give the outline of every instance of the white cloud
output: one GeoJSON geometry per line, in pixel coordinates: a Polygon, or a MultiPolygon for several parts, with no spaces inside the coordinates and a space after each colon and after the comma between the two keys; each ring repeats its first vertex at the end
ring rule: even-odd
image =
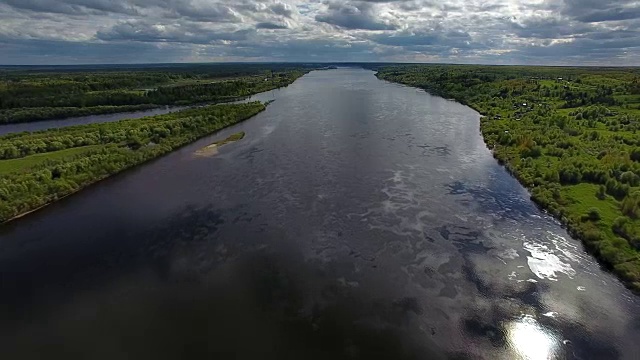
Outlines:
{"type": "Polygon", "coordinates": [[[251,60],[280,61],[416,61],[506,63],[595,64],[640,65],[637,56],[640,50],[640,6],[637,1],[623,0],[533,0],[525,2],[513,0],[322,0],[309,1],[289,0],[0,0],[0,63],[122,62],[251,60]],[[133,49],[137,47],[142,51],[123,52],[101,59],[107,48],[133,49]],[[158,57],[157,52],[164,52],[165,56],[158,57]]]}

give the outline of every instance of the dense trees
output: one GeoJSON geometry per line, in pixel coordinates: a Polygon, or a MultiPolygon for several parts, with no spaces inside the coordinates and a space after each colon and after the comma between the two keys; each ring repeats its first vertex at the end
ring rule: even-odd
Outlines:
{"type": "Polygon", "coordinates": [[[481,121],[481,129],[486,143],[493,151],[495,157],[502,163],[531,191],[532,199],[567,224],[570,230],[635,289],[640,291],[640,132],[640,93],[638,89],[640,69],[517,67],[436,65],[379,66],[379,78],[424,88],[432,93],[470,105],[484,115],[481,121]]]}
{"type": "Polygon", "coordinates": [[[20,214],[37,208],[76,191],[92,183],[130,167],[164,154],[222,128],[246,119],[263,110],[266,105],[259,103],[215,105],[187,110],[159,116],[108,123],[85,125],[32,133],[13,134],[0,137],[0,223],[20,214]]]}
{"type": "Polygon", "coordinates": [[[0,72],[0,123],[24,122],[93,114],[100,114],[145,109],[162,105],[184,105],[213,102],[221,102],[233,100],[263,91],[286,86],[311,69],[312,65],[304,66],[300,65],[294,66],[273,64],[257,65],[208,65],[176,66],[154,69],[84,69],[72,71],[26,71],[0,72]]]}

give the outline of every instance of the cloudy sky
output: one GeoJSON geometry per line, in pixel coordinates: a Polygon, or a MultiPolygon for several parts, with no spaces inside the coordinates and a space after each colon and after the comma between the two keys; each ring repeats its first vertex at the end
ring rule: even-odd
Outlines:
{"type": "Polygon", "coordinates": [[[331,0],[309,1],[287,0],[0,0],[0,64],[73,64],[173,62],[252,61],[362,61],[530,64],[640,65],[640,0],[331,0]]]}

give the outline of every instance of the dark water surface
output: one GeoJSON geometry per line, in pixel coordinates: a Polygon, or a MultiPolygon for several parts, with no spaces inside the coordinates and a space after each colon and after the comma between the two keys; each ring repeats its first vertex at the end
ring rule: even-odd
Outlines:
{"type": "Polygon", "coordinates": [[[478,132],[479,114],[463,106],[411,88],[376,80],[372,71],[353,69],[312,72],[276,94],[276,101],[258,116],[137,169],[115,177],[27,217],[0,228],[0,348],[5,358],[228,358],[320,359],[359,358],[412,359],[638,359],[640,348],[640,302],[582,251],[581,245],[529,201],[527,192],[495,162],[478,132]],[[245,140],[222,147],[216,157],[195,157],[193,151],[240,130],[247,132],[245,140]]]}

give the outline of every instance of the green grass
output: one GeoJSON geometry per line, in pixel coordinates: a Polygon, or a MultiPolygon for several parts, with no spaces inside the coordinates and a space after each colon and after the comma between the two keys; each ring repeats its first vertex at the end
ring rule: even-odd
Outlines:
{"type": "Polygon", "coordinates": [[[602,228],[610,231],[614,220],[620,215],[619,204],[615,199],[608,195],[602,200],[598,199],[596,194],[600,185],[585,183],[581,183],[576,185],[566,186],[562,187],[563,196],[567,198],[571,202],[567,206],[571,213],[584,215],[588,213],[590,209],[594,208],[598,209],[601,217],[600,224],[602,228]]]}
{"type": "Polygon", "coordinates": [[[0,175],[2,175],[17,172],[26,172],[48,161],[54,161],[68,159],[72,159],[80,155],[103,147],[103,145],[91,145],[93,146],[88,146],[73,148],[57,151],[45,153],[37,154],[16,159],[4,160],[0,160],[0,175]]]}
{"type": "Polygon", "coordinates": [[[633,95],[626,94],[622,95],[615,95],[616,100],[617,100],[623,103],[630,104],[635,104],[640,103],[640,95],[633,95]]]}

